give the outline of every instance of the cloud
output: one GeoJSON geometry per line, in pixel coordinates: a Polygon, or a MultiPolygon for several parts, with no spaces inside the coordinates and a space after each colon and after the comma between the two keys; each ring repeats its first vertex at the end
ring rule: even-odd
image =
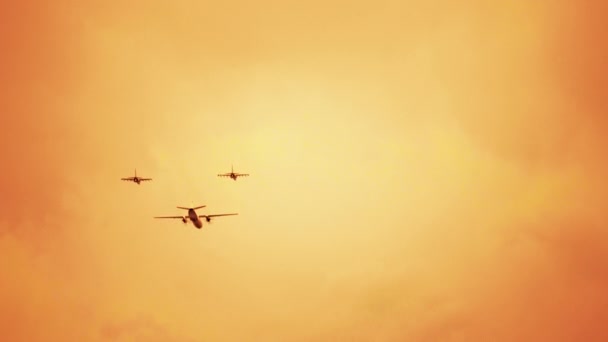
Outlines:
{"type": "MultiPolygon", "coordinates": [[[[585,187],[585,177],[582,173],[576,181],[557,176],[546,185],[533,178],[512,201],[519,205],[509,207],[499,226],[486,220],[480,222],[486,231],[480,231],[465,223],[450,222],[449,217],[433,228],[437,236],[417,241],[424,252],[414,253],[400,252],[391,264],[393,277],[383,280],[368,273],[368,289],[359,293],[352,302],[369,303],[352,310],[349,320],[359,323],[353,334],[382,340],[451,341],[489,340],[500,341],[529,340],[574,341],[580,340],[601,341],[606,338],[602,323],[608,318],[602,309],[608,302],[608,297],[603,289],[608,285],[608,233],[603,229],[608,223],[602,213],[608,210],[606,202],[585,201],[585,198],[606,195],[601,189],[592,187],[593,180],[588,180],[585,187]],[[406,265],[411,258],[427,259],[427,267],[400,273],[396,271],[397,259],[406,265]],[[541,201],[530,201],[548,187],[556,189],[541,201]],[[442,233],[453,230],[463,238],[451,244],[446,240],[454,237],[442,233]],[[473,244],[478,239],[484,239],[484,245],[473,244]],[[579,188],[573,189],[568,184],[578,184],[579,188]],[[496,238],[496,243],[491,242],[488,237],[496,238]]],[[[459,215],[470,218],[470,222],[478,221],[473,212],[466,212],[459,215]]],[[[469,198],[477,203],[481,204],[482,198],[469,198]]],[[[358,282],[367,282],[363,276],[358,282]]],[[[545,173],[555,175],[556,170],[545,173]]]]}
{"type": "Polygon", "coordinates": [[[0,68],[4,85],[2,100],[2,133],[0,137],[0,153],[3,167],[0,186],[6,199],[0,209],[0,235],[9,232],[23,236],[32,234],[30,227],[43,226],[37,233],[44,236],[49,231],[56,235],[61,229],[61,221],[68,216],[62,202],[64,194],[69,191],[64,173],[65,169],[73,165],[71,156],[80,152],[73,143],[78,137],[70,125],[69,98],[76,83],[79,64],[73,60],[78,59],[77,36],[70,28],[70,18],[60,18],[54,10],[60,10],[60,5],[51,11],[46,11],[43,6],[29,6],[23,3],[14,3],[5,8],[2,21],[11,34],[4,35],[0,43],[4,52],[0,68]]]}
{"type": "Polygon", "coordinates": [[[553,6],[496,4],[485,8],[473,2],[456,11],[447,7],[398,3],[368,11],[360,4],[343,13],[338,5],[319,13],[321,25],[309,25],[318,12],[314,7],[277,17],[263,6],[240,7],[252,12],[239,27],[231,8],[209,4],[208,22],[187,6],[126,4],[119,10],[106,3],[76,6],[10,8],[1,15],[23,14],[23,23],[11,22],[23,39],[2,40],[3,50],[12,52],[0,66],[7,83],[0,149],[5,167],[0,186],[7,201],[0,209],[0,249],[6,253],[1,269],[1,313],[12,339],[184,341],[186,335],[231,340],[538,341],[605,341],[607,265],[605,158],[604,41],[600,39],[602,1],[553,6]],[[154,225],[149,218],[190,196],[238,208],[241,218],[201,231],[154,225]],[[250,155],[247,168],[255,175],[243,183],[204,183],[204,175],[240,153],[250,155]],[[149,188],[107,182],[131,171],[134,163],[159,179],[149,188]],[[202,187],[188,186],[191,179],[202,187]]]}
{"type": "Polygon", "coordinates": [[[102,327],[100,334],[104,341],[114,341],[118,342],[123,341],[152,342],[159,342],[163,341],[170,342],[194,342],[195,340],[176,336],[176,335],[170,333],[167,328],[158,323],[156,320],[147,315],[143,315],[133,319],[112,324],[108,324],[102,327]]]}

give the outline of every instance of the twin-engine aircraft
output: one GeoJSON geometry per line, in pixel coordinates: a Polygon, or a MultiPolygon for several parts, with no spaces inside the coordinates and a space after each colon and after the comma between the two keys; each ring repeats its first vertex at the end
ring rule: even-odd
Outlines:
{"type": "Polygon", "coordinates": [[[242,177],[249,176],[249,174],[234,173],[233,167],[231,164],[231,171],[230,173],[218,174],[218,177],[229,177],[235,181],[236,181],[238,177],[242,177]]]}
{"type": "Polygon", "coordinates": [[[190,220],[197,229],[201,229],[203,225],[201,218],[203,218],[209,223],[211,223],[211,219],[215,217],[225,216],[229,216],[238,215],[238,213],[221,214],[205,215],[198,215],[195,210],[200,209],[206,207],[206,205],[190,208],[177,206],[179,207],[176,208],[181,209],[189,211],[187,216],[166,216],[154,217],[160,219],[181,219],[185,225],[190,220]]]}
{"type": "Polygon", "coordinates": [[[138,178],[136,168],[135,171],[135,176],[133,177],[121,178],[121,180],[126,181],[131,181],[139,185],[142,181],[150,181],[153,179],[151,178],[145,178],[139,177],[138,178]]]}

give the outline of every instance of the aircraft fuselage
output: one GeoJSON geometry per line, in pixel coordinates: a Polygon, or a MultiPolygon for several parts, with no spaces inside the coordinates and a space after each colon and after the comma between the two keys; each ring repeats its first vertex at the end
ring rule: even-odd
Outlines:
{"type": "Polygon", "coordinates": [[[203,225],[202,221],[200,219],[194,209],[189,209],[188,212],[188,217],[189,219],[193,224],[196,228],[201,229],[203,225]]]}

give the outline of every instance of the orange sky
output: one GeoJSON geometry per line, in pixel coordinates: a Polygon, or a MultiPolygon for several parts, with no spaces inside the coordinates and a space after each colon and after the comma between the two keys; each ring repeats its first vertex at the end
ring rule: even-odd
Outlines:
{"type": "Polygon", "coordinates": [[[606,341],[608,271],[606,153],[608,127],[606,99],[608,95],[606,1],[506,2],[400,1],[102,1],[35,1],[6,3],[0,13],[0,110],[2,164],[0,222],[0,317],[3,341],[606,341]],[[179,222],[155,221],[151,216],[181,214],[175,206],[207,204],[204,213],[239,212],[239,216],[220,219],[200,231],[179,222]],[[235,182],[214,176],[233,165],[252,176],[235,182]],[[140,186],[118,181],[134,170],[155,180],[140,186]]]}

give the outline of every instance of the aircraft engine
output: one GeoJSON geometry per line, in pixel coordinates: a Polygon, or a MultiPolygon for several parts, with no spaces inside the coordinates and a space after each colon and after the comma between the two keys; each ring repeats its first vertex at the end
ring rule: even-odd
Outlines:
{"type": "Polygon", "coordinates": [[[211,221],[211,217],[206,217],[206,220],[209,224],[211,221]]]}
{"type": "Polygon", "coordinates": [[[184,217],[183,216],[182,221],[183,223],[187,223],[187,219],[184,217]]]}

